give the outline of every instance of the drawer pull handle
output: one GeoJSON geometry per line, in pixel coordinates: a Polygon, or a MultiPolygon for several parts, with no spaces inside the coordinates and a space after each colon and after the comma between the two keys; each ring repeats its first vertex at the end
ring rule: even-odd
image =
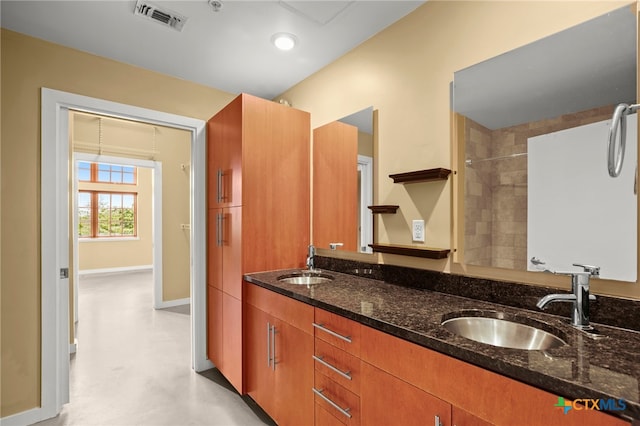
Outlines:
{"type": "Polygon", "coordinates": [[[345,372],[332,365],[323,359],[323,357],[321,356],[312,355],[312,358],[323,365],[345,378],[349,380],[353,380],[350,374],[350,371],[345,372]]]}
{"type": "Polygon", "coordinates": [[[343,340],[349,343],[353,342],[350,336],[344,336],[331,330],[327,328],[322,324],[318,324],[314,322],[313,325],[314,327],[319,329],[333,336],[343,340]]]}
{"type": "Polygon", "coordinates": [[[326,396],[323,394],[324,390],[317,390],[316,388],[312,388],[313,392],[324,400],[345,416],[352,419],[352,415],[349,413],[350,409],[351,408],[343,408],[341,407],[326,396]]]}

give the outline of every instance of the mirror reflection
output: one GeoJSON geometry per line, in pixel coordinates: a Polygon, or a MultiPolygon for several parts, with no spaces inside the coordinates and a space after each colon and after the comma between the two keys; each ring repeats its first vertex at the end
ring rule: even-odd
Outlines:
{"type": "MultiPolygon", "coordinates": [[[[619,103],[636,103],[636,19],[634,10],[628,6],[455,73],[453,89],[453,108],[462,124],[458,126],[459,152],[463,155],[464,195],[464,264],[526,270],[540,270],[539,266],[531,262],[532,256],[546,262],[545,268],[553,270],[571,270],[574,262],[601,265],[601,277],[627,281],[637,281],[637,200],[633,190],[635,174],[631,165],[620,179],[608,178],[606,152],[607,134],[614,108],[619,103]]],[[[637,154],[637,135],[628,133],[627,155],[635,160],[637,154]]],[[[635,124],[626,127],[635,131],[635,124]]]]}
{"type": "Polygon", "coordinates": [[[316,247],[367,253],[373,252],[369,246],[373,241],[373,219],[368,206],[373,204],[373,107],[369,107],[313,130],[313,242],[316,247]]]}

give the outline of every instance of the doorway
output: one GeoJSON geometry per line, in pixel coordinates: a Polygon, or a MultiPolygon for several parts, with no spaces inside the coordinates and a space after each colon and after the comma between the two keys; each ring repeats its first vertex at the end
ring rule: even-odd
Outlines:
{"type": "Polygon", "coordinates": [[[205,219],[206,215],[205,194],[205,121],[69,93],[43,88],[41,94],[41,152],[42,158],[41,181],[41,210],[48,213],[41,215],[42,298],[41,387],[41,408],[31,414],[36,421],[55,416],[69,399],[69,328],[70,320],[69,297],[69,183],[68,179],[69,161],[69,127],[68,112],[72,110],[186,130],[191,133],[191,155],[188,174],[191,183],[190,200],[190,246],[192,255],[190,261],[190,294],[192,310],[191,327],[191,365],[197,372],[213,367],[206,355],[206,242],[205,219]]]}

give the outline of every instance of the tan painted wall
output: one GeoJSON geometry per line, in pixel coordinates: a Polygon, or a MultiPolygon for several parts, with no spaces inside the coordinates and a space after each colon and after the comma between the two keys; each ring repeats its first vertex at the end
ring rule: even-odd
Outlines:
{"type": "MultiPolygon", "coordinates": [[[[40,88],[45,87],[205,120],[212,116],[233,99],[235,95],[66,48],[3,29],[1,33],[1,104],[2,138],[1,173],[2,188],[1,259],[2,265],[0,289],[2,294],[1,319],[1,397],[0,416],[3,417],[39,406],[40,402],[40,138],[40,88]]],[[[173,174],[183,173],[179,170],[166,172],[164,180],[170,182],[173,174]]],[[[165,296],[170,299],[184,296],[168,290],[165,296]]],[[[172,255],[169,246],[166,254],[172,255]]]]}
{"type": "MultiPolygon", "coordinates": [[[[377,240],[382,243],[411,244],[410,224],[413,219],[425,219],[426,246],[452,248],[454,176],[445,183],[394,185],[388,174],[438,167],[457,168],[451,157],[450,85],[454,72],[618,8],[631,2],[601,1],[442,1],[431,0],[401,20],[278,97],[288,99],[295,107],[311,112],[312,129],[370,106],[378,110],[378,153],[376,173],[376,204],[400,205],[397,215],[379,215],[375,218],[377,240]]],[[[470,267],[447,260],[440,261],[381,254],[372,258],[382,262],[414,267],[569,288],[569,278],[494,268],[470,267]]],[[[597,279],[592,288],[594,292],[640,299],[640,286],[597,279]]]]}
{"type": "Polygon", "coordinates": [[[152,175],[153,169],[147,168],[138,168],[136,185],[114,185],[86,182],[79,182],[78,186],[79,190],[94,190],[132,192],[137,193],[137,238],[117,239],[106,238],[79,239],[78,250],[79,263],[78,268],[80,272],[90,270],[153,265],[152,204],[152,175]]]}
{"type": "Polygon", "coordinates": [[[369,133],[358,131],[358,155],[373,157],[374,153],[373,152],[373,135],[369,133]]]}

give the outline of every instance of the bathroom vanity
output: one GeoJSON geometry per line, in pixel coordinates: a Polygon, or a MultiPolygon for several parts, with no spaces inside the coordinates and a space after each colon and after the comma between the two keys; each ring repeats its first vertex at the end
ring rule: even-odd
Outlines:
{"type": "MultiPolygon", "coordinates": [[[[258,396],[260,384],[249,386],[249,394],[280,424],[314,424],[335,424],[383,425],[387,424],[498,425],[530,424],[622,425],[640,419],[639,381],[640,377],[640,334],[635,331],[595,324],[602,337],[596,340],[570,326],[568,318],[445,293],[387,283],[382,280],[325,270],[334,279],[311,285],[290,284],[278,279],[299,270],[281,270],[245,275],[244,286],[247,304],[245,326],[250,343],[245,342],[245,347],[257,347],[247,358],[253,366],[279,374],[288,393],[277,396],[279,387],[269,387],[268,398],[286,404],[287,409],[273,409],[258,396]],[[542,328],[560,338],[564,344],[542,350],[513,349],[476,342],[450,332],[441,325],[443,320],[463,315],[501,318],[542,328]],[[613,401],[608,412],[592,409],[595,399],[613,401]],[[564,401],[584,399],[589,401],[574,405],[565,415],[564,401]],[[287,411],[300,411],[293,418],[287,411]],[[265,335],[268,324],[275,327],[265,335]]],[[[406,268],[409,274],[420,272],[406,268]]]]}

